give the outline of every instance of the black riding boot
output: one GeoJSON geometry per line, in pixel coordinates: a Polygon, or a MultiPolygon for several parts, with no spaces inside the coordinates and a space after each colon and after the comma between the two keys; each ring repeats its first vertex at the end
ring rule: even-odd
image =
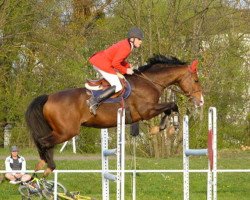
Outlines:
{"type": "Polygon", "coordinates": [[[96,115],[96,110],[100,103],[112,96],[115,92],[115,90],[116,86],[111,86],[111,87],[107,89],[101,94],[97,97],[91,96],[91,97],[88,101],[87,99],[88,106],[89,104],[90,112],[95,115],[96,115]]]}

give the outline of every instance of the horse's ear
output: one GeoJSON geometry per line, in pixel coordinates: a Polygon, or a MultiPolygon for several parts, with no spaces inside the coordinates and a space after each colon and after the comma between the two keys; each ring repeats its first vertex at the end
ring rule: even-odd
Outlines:
{"type": "Polygon", "coordinates": [[[191,73],[196,73],[198,70],[198,60],[197,59],[193,61],[191,65],[190,64],[188,68],[191,73]]]}

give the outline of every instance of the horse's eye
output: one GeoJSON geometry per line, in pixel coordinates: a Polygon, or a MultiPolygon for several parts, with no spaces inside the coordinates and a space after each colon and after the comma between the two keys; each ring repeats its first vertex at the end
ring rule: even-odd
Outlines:
{"type": "Polygon", "coordinates": [[[199,80],[194,80],[196,84],[197,82],[198,84],[199,80]]]}

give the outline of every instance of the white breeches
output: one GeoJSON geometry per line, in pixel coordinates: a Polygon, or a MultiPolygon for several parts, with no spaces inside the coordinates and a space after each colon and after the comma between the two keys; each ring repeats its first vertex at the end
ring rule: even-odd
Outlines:
{"type": "Polygon", "coordinates": [[[105,79],[109,82],[111,86],[116,86],[116,88],[115,92],[117,92],[121,90],[122,89],[122,85],[117,75],[115,74],[111,74],[99,69],[98,68],[94,66],[95,70],[102,75],[104,79],[105,79]]]}

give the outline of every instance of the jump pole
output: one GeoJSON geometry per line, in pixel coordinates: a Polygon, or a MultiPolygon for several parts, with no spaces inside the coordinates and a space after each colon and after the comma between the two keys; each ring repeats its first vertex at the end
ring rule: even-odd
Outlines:
{"type": "Polygon", "coordinates": [[[184,200],[189,200],[189,157],[192,156],[197,156],[208,155],[208,169],[207,184],[207,200],[217,200],[217,112],[215,107],[211,107],[209,108],[208,119],[208,148],[206,149],[189,149],[189,133],[188,116],[186,115],[184,116],[183,121],[183,167],[184,171],[183,174],[184,196],[184,200]]]}
{"type": "Polygon", "coordinates": [[[103,200],[109,200],[109,181],[113,181],[116,182],[117,186],[116,195],[117,200],[125,200],[125,109],[121,108],[119,108],[117,112],[117,148],[115,149],[108,149],[108,140],[109,138],[108,133],[108,129],[101,129],[101,135],[102,157],[102,192],[103,200]],[[116,175],[109,173],[109,162],[108,157],[116,154],[117,158],[117,170],[116,175]]]}

